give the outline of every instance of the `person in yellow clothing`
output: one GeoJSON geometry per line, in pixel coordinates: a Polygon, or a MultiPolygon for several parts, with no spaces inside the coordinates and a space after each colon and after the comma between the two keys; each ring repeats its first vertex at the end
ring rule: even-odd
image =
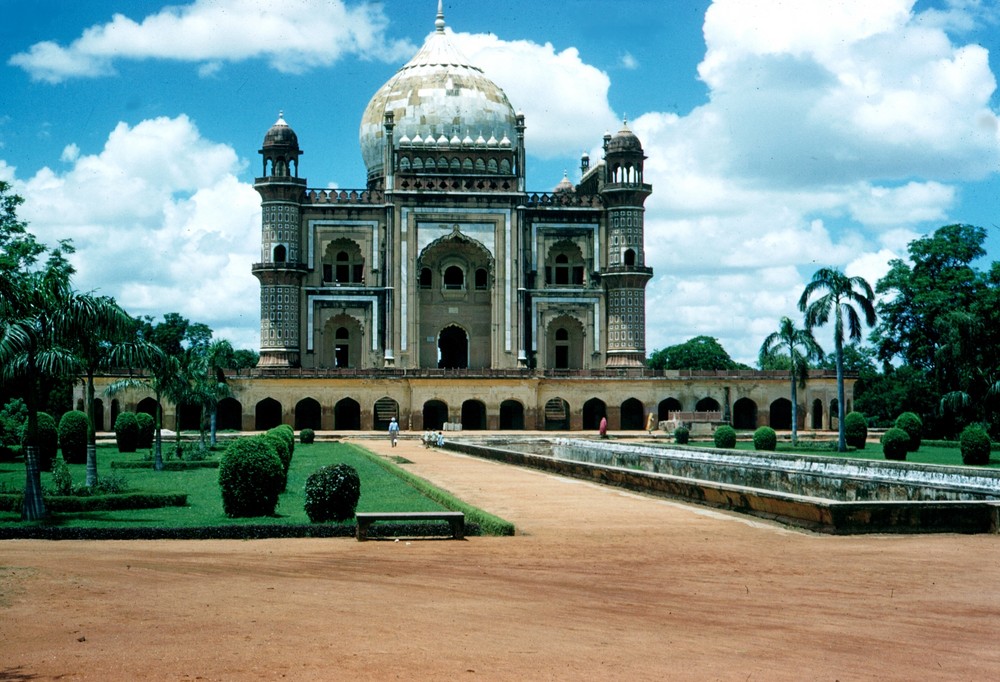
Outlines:
{"type": "Polygon", "coordinates": [[[649,435],[653,435],[653,431],[656,426],[656,419],[654,413],[650,412],[648,415],[646,425],[646,429],[649,435]]]}

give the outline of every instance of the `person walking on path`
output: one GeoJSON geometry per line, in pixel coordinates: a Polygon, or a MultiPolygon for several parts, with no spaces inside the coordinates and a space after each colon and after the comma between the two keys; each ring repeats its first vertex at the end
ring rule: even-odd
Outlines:
{"type": "Polygon", "coordinates": [[[395,417],[393,417],[390,422],[388,430],[391,443],[392,447],[396,447],[397,443],[398,436],[399,430],[399,425],[395,417]]]}
{"type": "Polygon", "coordinates": [[[599,434],[601,438],[607,438],[607,433],[608,423],[606,417],[602,417],[599,426],[599,434]]]}

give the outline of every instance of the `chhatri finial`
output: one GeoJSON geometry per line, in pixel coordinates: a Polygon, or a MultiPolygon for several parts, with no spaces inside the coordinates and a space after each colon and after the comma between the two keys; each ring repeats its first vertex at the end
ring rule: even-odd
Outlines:
{"type": "Polygon", "coordinates": [[[443,9],[443,0],[438,0],[438,8],[435,23],[436,33],[444,33],[445,23],[443,9]]]}

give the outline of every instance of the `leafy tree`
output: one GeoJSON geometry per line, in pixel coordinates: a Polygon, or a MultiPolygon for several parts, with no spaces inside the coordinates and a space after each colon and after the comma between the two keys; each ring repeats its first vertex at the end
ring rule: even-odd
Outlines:
{"type": "Polygon", "coordinates": [[[257,366],[259,359],[259,353],[253,350],[245,349],[238,349],[233,352],[232,363],[229,368],[236,370],[238,375],[242,369],[251,369],[257,366]]]}
{"type": "Polygon", "coordinates": [[[798,329],[790,318],[782,317],[777,330],[766,337],[760,349],[760,364],[763,366],[767,359],[777,355],[787,357],[790,371],[792,432],[792,442],[797,444],[797,383],[804,387],[808,374],[809,361],[822,359],[823,350],[816,341],[810,328],[798,329]]]}
{"type": "Polygon", "coordinates": [[[988,419],[998,406],[992,399],[1000,390],[1000,264],[994,262],[987,273],[980,272],[972,264],[985,255],[986,231],[980,227],[959,224],[943,226],[930,235],[912,241],[908,246],[909,262],[899,259],[891,261],[889,271],[877,284],[877,292],[884,296],[878,307],[881,320],[873,335],[882,361],[898,360],[925,374],[938,403],[928,412],[920,412],[928,423],[937,415],[938,425],[929,427],[932,431],[956,434],[965,423],[988,419]]]}
{"type": "Polygon", "coordinates": [[[652,369],[678,370],[682,369],[699,370],[718,370],[751,369],[745,365],[735,362],[720,344],[716,338],[707,336],[697,336],[684,343],[664,348],[653,352],[647,361],[647,366],[652,369]]]}
{"type": "Polygon", "coordinates": [[[849,277],[836,268],[822,268],[813,275],[812,280],[807,284],[799,301],[799,308],[805,315],[806,326],[810,329],[827,324],[833,314],[834,327],[833,334],[835,348],[838,396],[838,449],[842,452],[846,451],[844,423],[845,411],[844,374],[844,358],[845,324],[848,338],[859,342],[862,337],[862,321],[870,327],[875,324],[874,293],[868,282],[859,276],[849,277]]]}

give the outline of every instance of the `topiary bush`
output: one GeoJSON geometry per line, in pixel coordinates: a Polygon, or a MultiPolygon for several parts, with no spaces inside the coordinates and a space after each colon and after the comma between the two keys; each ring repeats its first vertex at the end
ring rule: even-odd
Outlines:
{"type": "Polygon", "coordinates": [[[287,481],[287,474],[290,467],[291,457],[286,440],[278,434],[269,431],[263,435],[272,445],[282,464],[282,472],[284,479],[281,489],[282,493],[286,489],[287,481]]]}
{"type": "Polygon", "coordinates": [[[895,428],[901,429],[908,434],[909,439],[908,452],[915,452],[919,449],[921,442],[922,421],[918,415],[912,412],[904,412],[898,416],[895,422],[895,428]]]}
{"type": "Polygon", "coordinates": [[[148,449],[152,448],[155,434],[155,421],[152,416],[144,412],[139,412],[135,414],[138,429],[137,434],[137,449],[148,449]]]}
{"type": "Polygon", "coordinates": [[[219,467],[219,484],[225,515],[232,517],[247,517],[270,516],[274,514],[285,478],[282,464],[269,438],[256,436],[237,439],[229,443],[222,456],[219,467]]]}
{"type": "Polygon", "coordinates": [[[690,436],[690,432],[688,428],[683,426],[680,426],[675,429],[674,434],[674,438],[676,443],[681,444],[688,444],[690,436]]]}
{"type": "Polygon", "coordinates": [[[120,453],[131,453],[136,452],[137,448],[138,432],[138,423],[134,414],[127,412],[122,412],[117,416],[114,426],[117,446],[120,453]]]}
{"type": "Polygon", "coordinates": [[[755,450],[764,451],[776,451],[777,437],[775,430],[768,426],[761,426],[754,432],[753,441],[755,450]]]}
{"type": "Polygon", "coordinates": [[[313,429],[309,428],[305,428],[300,431],[299,435],[299,439],[300,443],[305,444],[310,444],[314,443],[315,437],[315,433],[313,429]]]}
{"type": "Polygon", "coordinates": [[[980,424],[969,424],[962,432],[960,436],[960,448],[963,463],[967,465],[985,465],[989,463],[991,443],[988,433],[980,424]]]}
{"type": "Polygon", "coordinates": [[[910,437],[908,433],[902,429],[893,427],[887,430],[882,436],[881,441],[884,457],[889,460],[905,460],[909,447],[910,441],[910,437]]]}
{"type": "MultiPolygon", "coordinates": [[[[37,412],[37,436],[36,445],[39,470],[44,471],[51,471],[58,451],[58,433],[55,421],[49,414],[42,412],[37,412]]],[[[27,424],[22,433],[22,447],[27,443],[27,424]]]]}
{"type": "Polygon", "coordinates": [[[86,462],[86,448],[88,440],[89,420],[86,414],[81,411],[73,410],[63,414],[59,421],[58,430],[59,443],[63,458],[66,463],[81,464],[86,462]]]}
{"type": "Polygon", "coordinates": [[[27,409],[22,399],[13,399],[6,403],[0,411],[0,454],[11,456],[13,446],[21,445],[23,429],[27,419],[27,409]]]}
{"type": "Polygon", "coordinates": [[[715,447],[730,449],[735,448],[736,442],[736,431],[730,426],[724,425],[717,428],[713,436],[715,447]]]}
{"type": "Polygon", "coordinates": [[[852,411],[845,416],[844,422],[845,436],[846,444],[857,449],[865,449],[868,431],[867,424],[867,420],[861,412],[852,411]]]}
{"type": "Polygon", "coordinates": [[[274,429],[285,437],[289,447],[290,454],[294,454],[295,437],[294,430],[291,425],[281,424],[274,429]]]}
{"type": "Polygon", "coordinates": [[[361,490],[360,479],[356,470],[348,464],[338,464],[323,467],[310,474],[305,485],[305,510],[312,523],[321,523],[327,521],[344,521],[354,516],[361,490]]]}

